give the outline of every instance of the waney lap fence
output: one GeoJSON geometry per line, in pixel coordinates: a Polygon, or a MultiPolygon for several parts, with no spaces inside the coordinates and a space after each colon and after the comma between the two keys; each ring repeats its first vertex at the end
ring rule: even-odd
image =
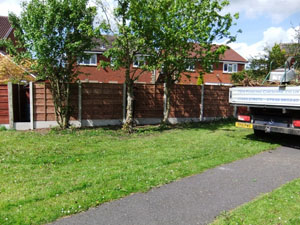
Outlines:
{"type": "MultiPolygon", "coordinates": [[[[78,126],[93,126],[120,125],[126,116],[126,86],[122,84],[84,83],[80,84],[71,84],[71,124],[78,126]]],[[[171,92],[171,105],[170,109],[169,122],[174,123],[183,122],[202,121],[220,118],[225,118],[233,116],[233,109],[229,104],[229,86],[205,85],[206,86],[191,85],[174,85],[171,92]]],[[[164,84],[134,84],[134,117],[137,124],[156,124],[161,122],[165,108],[164,84]]],[[[23,129],[42,128],[56,126],[54,106],[49,84],[39,83],[33,83],[30,88],[31,102],[30,100],[31,116],[30,125],[23,124],[23,129]]],[[[4,85],[0,91],[0,119],[2,119],[4,124],[9,123],[7,97],[7,90],[4,85]],[[1,97],[5,103],[1,104],[1,97]]]]}

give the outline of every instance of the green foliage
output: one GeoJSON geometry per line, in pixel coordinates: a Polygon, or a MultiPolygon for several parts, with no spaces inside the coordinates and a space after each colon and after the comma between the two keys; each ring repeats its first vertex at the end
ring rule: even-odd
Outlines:
{"type": "Polygon", "coordinates": [[[274,68],[283,67],[286,60],[286,51],[281,49],[279,44],[275,44],[272,48],[272,49],[267,51],[269,56],[268,59],[271,63],[272,61],[272,67],[274,68]]]}
{"type": "Polygon", "coordinates": [[[0,126],[0,131],[6,131],[8,129],[4,126],[0,126]]]}
{"type": "Polygon", "coordinates": [[[83,211],[91,207],[138,192],[144,192],[153,187],[162,185],[184,177],[199,173],[219,165],[250,156],[265,150],[276,147],[276,145],[247,138],[253,132],[246,129],[238,129],[230,122],[215,122],[206,124],[189,124],[168,130],[157,128],[142,128],[138,131],[130,135],[112,127],[94,129],[62,130],[52,130],[48,133],[44,130],[32,132],[5,131],[0,133],[0,225],[31,224],[46,224],[58,218],[83,211]]]}
{"type": "Polygon", "coordinates": [[[192,64],[198,63],[202,66],[199,72],[209,72],[212,64],[219,60],[219,56],[224,53],[227,48],[225,45],[219,46],[214,45],[213,42],[222,39],[227,38],[230,42],[235,40],[235,37],[230,34],[229,29],[233,24],[234,18],[238,18],[238,14],[233,16],[229,14],[221,14],[222,9],[230,3],[228,1],[206,0],[201,1],[195,0],[180,0],[176,1],[170,0],[144,0],[140,1],[131,1],[133,7],[138,9],[132,16],[132,21],[137,32],[137,36],[142,39],[146,46],[147,64],[155,68],[159,73],[160,78],[166,83],[165,93],[167,97],[166,111],[163,121],[167,122],[169,111],[169,98],[172,85],[180,80],[183,75],[188,76],[190,74],[186,72],[186,68],[192,64]]]}
{"type": "Polygon", "coordinates": [[[244,71],[235,72],[237,73],[232,73],[231,77],[231,81],[235,84],[237,84],[241,82],[245,79],[247,71],[243,70],[244,71]]]}
{"type": "Polygon", "coordinates": [[[147,61],[149,65],[154,65],[164,76],[166,84],[170,79],[172,83],[179,81],[182,75],[186,73],[186,68],[192,63],[200,63],[203,70],[207,72],[211,70],[211,65],[215,62],[219,60],[219,55],[223,54],[227,48],[226,46],[214,46],[212,42],[224,38],[228,38],[229,42],[235,40],[235,37],[230,34],[229,29],[233,24],[233,17],[229,14],[224,15],[219,12],[230,3],[227,1],[215,1],[205,0],[200,2],[196,0],[181,0],[177,1],[167,0],[145,0],[139,2],[139,13],[136,13],[133,17],[139,32],[138,35],[144,39],[147,46],[148,54],[147,61]]]}
{"type": "MultiPolygon", "coordinates": [[[[227,48],[226,46],[216,46],[212,42],[226,38],[231,42],[236,38],[230,34],[229,29],[233,24],[233,20],[238,18],[238,13],[233,16],[221,13],[222,9],[230,3],[228,1],[208,0],[199,1],[197,0],[180,0],[176,1],[170,0],[120,0],[114,14],[117,30],[117,35],[112,48],[105,52],[105,56],[110,58],[114,61],[112,65],[106,62],[101,62],[102,67],[111,66],[114,70],[125,67],[125,81],[127,85],[127,115],[125,128],[131,130],[131,124],[133,120],[132,106],[133,92],[132,84],[147,70],[157,70],[161,79],[166,83],[167,111],[164,121],[165,123],[169,110],[169,105],[170,88],[175,82],[180,81],[182,75],[190,76],[186,72],[186,68],[192,64],[200,63],[202,70],[198,72],[210,71],[212,64],[219,60],[219,55],[223,54],[227,48]],[[146,63],[138,68],[132,68],[131,65],[138,55],[144,55],[146,63]]],[[[104,12],[106,12],[104,5],[101,0],[98,2],[104,12]]]]}
{"type": "MultiPolygon", "coordinates": [[[[30,0],[32,1],[22,3],[22,11],[20,17],[13,14],[9,14],[9,19],[12,24],[17,41],[17,45],[15,49],[12,53],[16,54],[20,58],[30,58],[35,60],[34,69],[41,80],[49,80],[51,87],[51,91],[53,96],[57,121],[61,127],[67,127],[69,123],[70,112],[69,101],[70,92],[69,83],[76,81],[79,74],[76,63],[78,59],[84,58],[87,55],[83,52],[90,49],[96,45],[93,38],[100,37],[100,31],[101,27],[94,28],[93,23],[96,12],[96,8],[87,6],[89,0],[30,0]],[[16,51],[16,49],[23,49],[27,51],[16,51]]],[[[11,45],[9,49],[13,49],[11,45]]]]}
{"type": "Polygon", "coordinates": [[[269,72],[269,71],[280,67],[284,67],[285,62],[287,58],[285,50],[281,50],[280,46],[279,44],[275,44],[272,48],[267,47],[264,49],[264,53],[261,55],[259,55],[250,59],[250,69],[252,72],[254,77],[258,78],[262,78],[266,76],[269,72]]]}
{"type": "Polygon", "coordinates": [[[266,76],[257,76],[254,72],[253,70],[244,70],[232,74],[231,79],[232,82],[237,85],[250,86],[254,86],[261,85],[265,77],[266,76]]]}
{"type": "MultiPolygon", "coordinates": [[[[117,24],[111,24],[111,32],[115,35],[115,39],[112,45],[112,48],[108,49],[104,54],[106,57],[111,59],[112,63],[101,61],[101,67],[105,68],[110,66],[113,70],[117,70],[121,68],[125,68],[125,73],[123,74],[127,88],[127,110],[125,123],[123,128],[130,133],[133,131],[133,101],[134,97],[133,88],[134,83],[145,71],[153,69],[148,63],[143,63],[138,67],[132,67],[132,65],[139,55],[143,56],[149,46],[146,45],[144,35],[140,35],[139,29],[136,25],[136,15],[141,15],[145,16],[143,8],[147,7],[147,0],[138,1],[136,0],[119,0],[116,8],[114,12],[114,22],[117,24]],[[116,31],[112,30],[112,26],[116,26],[116,31]]],[[[98,4],[105,14],[106,10],[102,1],[98,1],[98,4]]],[[[152,32],[149,29],[148,32],[152,32]]]]}
{"type": "Polygon", "coordinates": [[[200,74],[197,79],[197,85],[202,85],[203,83],[203,74],[200,74]]]}

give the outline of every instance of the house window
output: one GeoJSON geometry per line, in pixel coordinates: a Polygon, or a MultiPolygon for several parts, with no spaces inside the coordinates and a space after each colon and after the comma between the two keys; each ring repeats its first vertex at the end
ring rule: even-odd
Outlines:
{"type": "Polygon", "coordinates": [[[144,56],[135,56],[133,63],[133,67],[136,68],[140,67],[144,65],[145,65],[145,60],[144,56]]]}
{"type": "Polygon", "coordinates": [[[117,60],[113,57],[111,57],[110,60],[110,66],[113,67],[115,66],[115,61],[117,60]]]}
{"type": "Polygon", "coordinates": [[[232,73],[237,72],[237,64],[235,63],[224,63],[223,66],[223,72],[226,73],[232,73]]]}
{"type": "Polygon", "coordinates": [[[191,72],[195,71],[195,62],[190,60],[187,62],[188,64],[186,68],[186,71],[190,71],[191,72]]]}
{"type": "Polygon", "coordinates": [[[78,60],[78,65],[89,65],[96,66],[97,64],[97,55],[95,54],[90,54],[89,56],[81,60],[78,60]]]}
{"type": "Polygon", "coordinates": [[[188,65],[186,69],[187,71],[191,71],[191,72],[195,71],[195,64],[190,64],[192,65],[188,65]]]}

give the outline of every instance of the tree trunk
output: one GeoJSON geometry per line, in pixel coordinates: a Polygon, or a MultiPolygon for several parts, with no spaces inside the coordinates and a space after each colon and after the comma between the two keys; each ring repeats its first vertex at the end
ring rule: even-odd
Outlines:
{"type": "Polygon", "coordinates": [[[59,125],[61,129],[65,129],[69,127],[70,113],[70,107],[69,103],[70,95],[70,87],[69,83],[61,83],[58,81],[50,81],[51,91],[53,98],[54,107],[55,107],[56,120],[59,125]]]}
{"type": "Polygon", "coordinates": [[[165,104],[164,115],[162,123],[165,124],[169,123],[168,122],[168,120],[170,112],[170,99],[172,84],[173,84],[171,79],[167,77],[164,90],[165,98],[165,104]]]}
{"type": "Polygon", "coordinates": [[[133,87],[134,83],[132,79],[130,79],[129,72],[130,71],[126,71],[126,82],[127,90],[126,88],[127,96],[127,100],[126,115],[126,119],[124,124],[123,125],[123,130],[128,131],[130,134],[133,130],[133,108],[134,96],[133,87]]]}

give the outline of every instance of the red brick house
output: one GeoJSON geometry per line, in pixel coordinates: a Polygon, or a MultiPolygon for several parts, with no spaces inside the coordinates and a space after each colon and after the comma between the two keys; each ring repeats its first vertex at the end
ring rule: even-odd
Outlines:
{"type": "MultiPolygon", "coordinates": [[[[108,43],[103,44],[103,41],[99,41],[97,47],[89,51],[86,51],[86,53],[91,55],[91,57],[78,63],[80,66],[80,71],[89,75],[82,74],[78,77],[82,82],[101,83],[124,83],[125,79],[124,77],[125,69],[122,69],[115,71],[109,68],[104,69],[102,68],[98,68],[100,61],[105,61],[109,62],[111,60],[107,58],[102,54],[107,50],[112,47],[112,43],[116,38],[113,36],[106,36],[108,43]]],[[[152,72],[144,72],[137,82],[140,83],[154,83],[155,81],[152,72]]],[[[132,65],[133,67],[138,68],[138,65],[132,65]]]]}
{"type": "MultiPolygon", "coordinates": [[[[89,59],[78,62],[80,66],[80,71],[81,71],[90,75],[86,75],[82,74],[79,78],[82,82],[119,83],[124,83],[124,76],[125,70],[121,69],[117,71],[114,71],[109,68],[105,69],[97,67],[101,60],[110,62],[108,61],[110,60],[103,56],[104,51],[110,48],[111,44],[114,40],[114,36],[107,36],[108,41],[109,45],[105,45],[100,41],[98,46],[90,51],[86,52],[92,56],[89,59]]],[[[211,73],[206,73],[203,78],[205,84],[231,84],[231,74],[235,72],[242,71],[248,61],[245,59],[232,49],[228,49],[223,56],[220,57],[220,63],[213,65],[211,73]]],[[[186,74],[190,75],[190,78],[183,76],[180,82],[182,84],[197,84],[199,73],[200,66],[197,62],[194,66],[190,66],[187,70],[186,74]]],[[[145,72],[140,78],[137,82],[140,83],[155,83],[158,78],[158,73],[152,72],[145,72]]],[[[138,67],[138,61],[131,65],[136,68],[138,67]]]]}
{"type": "MultiPolygon", "coordinates": [[[[241,56],[237,52],[230,48],[220,57],[220,62],[212,66],[212,69],[210,73],[207,73],[203,75],[205,85],[206,84],[231,84],[231,74],[235,72],[242,71],[245,67],[245,65],[248,61],[241,56]]],[[[190,68],[190,73],[188,70],[187,72],[190,76],[189,80],[187,77],[183,76],[181,82],[179,83],[186,84],[197,84],[198,76],[199,78],[199,73],[200,65],[196,64],[194,68],[190,68]]]]}

